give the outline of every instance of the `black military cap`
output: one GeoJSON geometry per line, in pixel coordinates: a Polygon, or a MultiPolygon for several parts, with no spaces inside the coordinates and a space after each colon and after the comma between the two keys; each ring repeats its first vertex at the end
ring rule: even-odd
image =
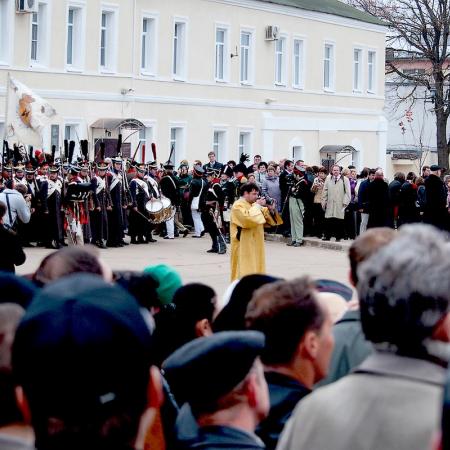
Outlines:
{"type": "Polygon", "coordinates": [[[203,175],[205,172],[202,166],[200,165],[194,165],[193,169],[195,173],[197,173],[199,175],[203,175]]]}
{"type": "Polygon", "coordinates": [[[223,174],[227,175],[228,177],[232,177],[233,175],[233,170],[230,166],[226,165],[223,170],[223,174]]]}
{"type": "Polygon", "coordinates": [[[167,358],[163,365],[164,374],[177,400],[196,405],[210,404],[231,391],[247,376],[256,359],[261,353],[264,347],[265,339],[262,333],[255,331],[233,331],[217,333],[211,336],[199,338],[186,344],[167,358]]]}

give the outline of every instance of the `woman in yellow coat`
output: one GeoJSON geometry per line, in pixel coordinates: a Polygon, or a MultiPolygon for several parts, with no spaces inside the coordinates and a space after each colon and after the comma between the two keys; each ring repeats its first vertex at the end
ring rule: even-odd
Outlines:
{"type": "Polygon", "coordinates": [[[277,218],[271,214],[264,198],[258,198],[259,194],[259,188],[254,183],[247,183],[241,187],[241,197],[232,205],[230,226],[231,248],[231,281],[240,278],[246,275],[258,273],[265,273],[264,225],[275,225],[279,224],[277,218]]]}

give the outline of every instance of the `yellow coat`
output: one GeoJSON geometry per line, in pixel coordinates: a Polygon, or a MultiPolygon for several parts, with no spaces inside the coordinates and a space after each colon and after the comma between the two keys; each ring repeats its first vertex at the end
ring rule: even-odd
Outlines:
{"type": "Polygon", "coordinates": [[[231,248],[231,281],[240,278],[246,275],[260,273],[265,273],[264,227],[265,224],[273,225],[277,224],[266,207],[262,207],[256,203],[252,204],[241,198],[233,203],[231,214],[230,228],[231,248]],[[241,227],[240,241],[237,239],[238,227],[241,227]]]}

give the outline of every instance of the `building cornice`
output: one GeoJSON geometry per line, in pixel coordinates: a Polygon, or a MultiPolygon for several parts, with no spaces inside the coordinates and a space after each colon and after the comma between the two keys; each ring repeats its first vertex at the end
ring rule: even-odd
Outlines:
{"type": "Polygon", "coordinates": [[[256,0],[207,0],[205,1],[235,6],[277,14],[285,15],[310,20],[351,28],[386,34],[388,28],[383,26],[364,22],[358,20],[335,15],[312,11],[302,9],[273,3],[266,3],[256,0]]]}

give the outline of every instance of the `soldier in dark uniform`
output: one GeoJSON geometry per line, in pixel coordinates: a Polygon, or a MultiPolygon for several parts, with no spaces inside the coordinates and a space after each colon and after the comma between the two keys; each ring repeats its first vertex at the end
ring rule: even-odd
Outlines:
{"type": "Polygon", "coordinates": [[[220,184],[217,171],[213,169],[207,169],[207,178],[208,184],[206,194],[201,200],[201,218],[206,230],[209,234],[212,241],[212,248],[206,252],[210,253],[226,254],[226,244],[221,232],[222,224],[222,212],[224,204],[225,196],[220,184]]]}
{"type": "Polygon", "coordinates": [[[92,243],[98,247],[103,249],[106,248],[105,242],[108,240],[108,211],[110,211],[112,207],[112,203],[107,184],[107,179],[106,174],[108,167],[104,162],[99,162],[97,165],[97,173],[93,180],[94,187],[92,195],[94,209],[90,212],[92,239],[92,243]]]}
{"type": "Polygon", "coordinates": [[[189,437],[178,434],[177,448],[210,450],[223,449],[249,449],[261,450],[266,447],[254,432],[256,427],[267,415],[269,408],[268,390],[259,356],[264,349],[264,337],[261,333],[253,331],[234,331],[218,333],[208,337],[199,338],[183,346],[166,359],[163,365],[165,376],[178,403],[182,404],[186,402],[191,408],[183,408],[177,422],[177,430],[183,429],[186,422],[193,434],[189,437]]]}
{"type": "MultiPolygon", "coordinates": [[[[88,212],[87,217],[87,222],[82,226],[83,232],[84,243],[91,243],[92,238],[92,234],[90,220],[90,214],[94,209],[94,205],[92,193],[91,191],[87,196],[84,201],[84,209],[88,212]]],[[[90,170],[90,166],[88,161],[81,161],[79,165],[80,167],[80,171],[79,176],[81,183],[91,183],[90,170]]]]}
{"type": "Polygon", "coordinates": [[[113,167],[108,176],[108,188],[111,196],[112,208],[108,215],[108,236],[107,247],[121,247],[126,244],[123,240],[124,234],[124,224],[123,215],[127,206],[124,198],[123,197],[123,177],[122,173],[123,167],[123,160],[119,157],[112,158],[113,167]]]}
{"type": "MultiPolygon", "coordinates": [[[[171,201],[172,207],[177,208],[179,207],[181,202],[180,193],[180,182],[177,178],[173,173],[174,165],[170,160],[163,165],[165,172],[163,176],[160,181],[160,188],[163,196],[167,198],[171,201]]],[[[174,217],[165,223],[167,232],[165,239],[174,239],[175,235],[175,226],[174,217]]]]}
{"type": "Polygon", "coordinates": [[[25,170],[24,172],[25,166],[22,164],[18,164],[14,169],[14,173],[13,182],[15,187],[20,184],[27,185],[25,175],[25,170]]]}
{"type": "Polygon", "coordinates": [[[30,220],[27,224],[19,223],[19,234],[22,239],[24,247],[30,247],[34,246],[31,242],[37,242],[39,239],[37,226],[38,220],[37,218],[42,204],[42,197],[40,191],[39,185],[36,179],[37,168],[30,165],[25,168],[25,180],[30,200],[30,208],[31,216],[30,220]]]}
{"type": "Polygon", "coordinates": [[[224,222],[223,222],[225,233],[225,239],[228,244],[230,241],[229,235],[230,231],[230,218],[231,208],[235,200],[235,189],[234,184],[232,180],[233,174],[233,170],[230,166],[226,165],[223,170],[220,183],[225,197],[224,204],[223,216],[224,222]]]}
{"type": "Polygon", "coordinates": [[[88,212],[85,206],[87,197],[88,197],[94,186],[92,182],[87,183],[83,183],[79,177],[80,167],[76,165],[72,165],[70,168],[67,179],[67,189],[64,200],[64,204],[66,223],[66,228],[69,239],[69,244],[76,245],[83,245],[84,243],[83,231],[82,227],[88,223],[88,212]]]}
{"type": "Polygon", "coordinates": [[[43,243],[46,248],[61,248],[64,243],[64,228],[61,214],[62,202],[62,189],[63,187],[61,179],[59,177],[59,167],[55,166],[51,166],[49,169],[49,179],[42,183],[42,213],[43,223],[42,231],[45,237],[43,243]]]}
{"type": "Polygon", "coordinates": [[[145,164],[138,164],[136,167],[136,172],[135,177],[130,181],[129,186],[132,203],[129,218],[129,234],[131,238],[131,244],[143,244],[147,243],[146,238],[151,234],[146,206],[151,197],[148,183],[144,180],[146,173],[146,168],[145,164]]]}

